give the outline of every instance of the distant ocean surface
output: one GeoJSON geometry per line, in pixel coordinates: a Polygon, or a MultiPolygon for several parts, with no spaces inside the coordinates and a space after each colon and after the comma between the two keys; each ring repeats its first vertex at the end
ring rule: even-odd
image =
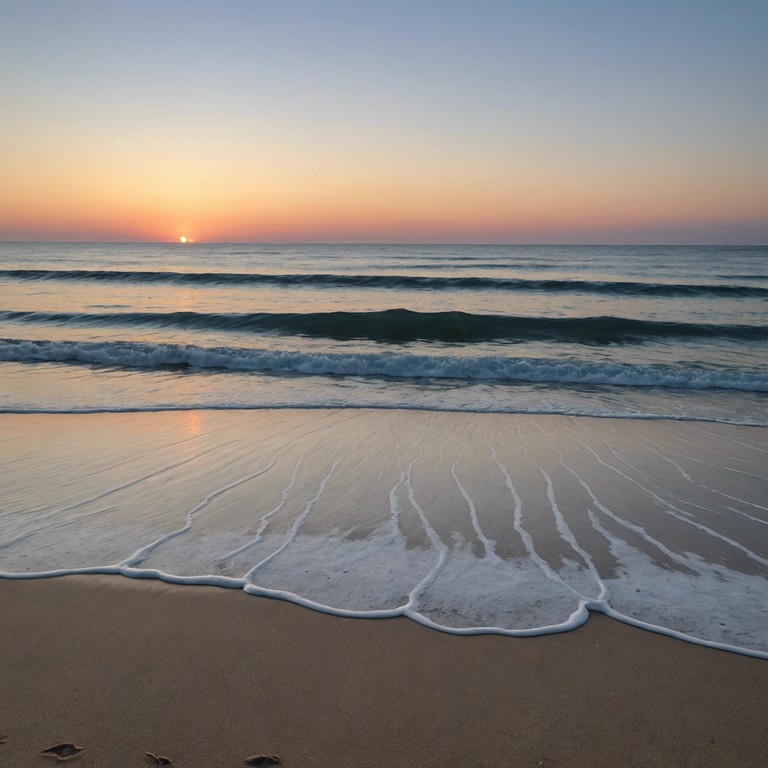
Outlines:
{"type": "Polygon", "coordinates": [[[63,412],[202,408],[327,407],[370,407],[712,420],[765,425],[768,377],[768,247],[744,247],[151,244],[2,244],[0,253],[0,410],[63,412]]]}

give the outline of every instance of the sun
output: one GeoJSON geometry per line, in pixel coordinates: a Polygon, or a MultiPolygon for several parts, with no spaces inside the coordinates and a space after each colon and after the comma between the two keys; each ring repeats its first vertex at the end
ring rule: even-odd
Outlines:
{"type": "Polygon", "coordinates": [[[188,238],[186,236],[182,235],[179,239],[179,241],[181,244],[185,244],[188,242],[188,238]]]}

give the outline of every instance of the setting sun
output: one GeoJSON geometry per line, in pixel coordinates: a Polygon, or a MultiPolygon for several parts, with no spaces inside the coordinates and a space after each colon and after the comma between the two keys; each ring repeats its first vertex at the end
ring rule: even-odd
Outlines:
{"type": "Polygon", "coordinates": [[[182,235],[179,240],[181,242],[179,243],[185,244],[188,242],[188,238],[187,237],[182,235]]]}

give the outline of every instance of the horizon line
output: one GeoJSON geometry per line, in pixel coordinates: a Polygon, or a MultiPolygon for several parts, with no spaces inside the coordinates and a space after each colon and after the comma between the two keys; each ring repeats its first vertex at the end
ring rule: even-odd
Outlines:
{"type": "Polygon", "coordinates": [[[362,240],[358,241],[272,241],[242,240],[202,241],[198,240],[184,243],[174,240],[0,240],[0,245],[36,245],[55,244],[88,245],[173,245],[183,248],[193,247],[197,245],[244,245],[289,246],[309,245],[314,246],[351,246],[355,245],[403,247],[408,246],[444,246],[467,247],[493,246],[504,247],[536,246],[549,247],[614,247],[619,246],[656,247],[753,248],[768,248],[768,243],[703,243],[699,242],[681,243],[672,243],[656,242],[651,243],[611,242],[450,242],[443,241],[427,242],[391,242],[362,240]]]}

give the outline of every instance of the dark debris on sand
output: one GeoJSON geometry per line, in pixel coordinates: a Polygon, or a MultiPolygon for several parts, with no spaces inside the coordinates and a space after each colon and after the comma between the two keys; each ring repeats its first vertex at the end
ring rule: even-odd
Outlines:
{"type": "Polygon", "coordinates": [[[144,757],[145,762],[149,763],[156,766],[172,766],[171,760],[167,757],[162,755],[156,755],[150,752],[145,752],[144,757]]]}
{"type": "Polygon", "coordinates": [[[256,755],[246,759],[243,764],[252,768],[268,768],[271,766],[279,765],[282,761],[279,757],[272,755],[256,755]]]}
{"type": "Polygon", "coordinates": [[[76,756],[85,749],[70,742],[62,742],[54,745],[41,751],[42,755],[53,757],[60,760],[67,760],[76,756]]]}

